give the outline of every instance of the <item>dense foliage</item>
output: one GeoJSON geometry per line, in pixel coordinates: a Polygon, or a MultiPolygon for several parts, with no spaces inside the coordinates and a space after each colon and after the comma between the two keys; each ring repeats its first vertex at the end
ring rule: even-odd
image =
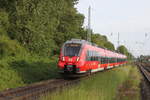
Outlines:
{"type": "Polygon", "coordinates": [[[123,54],[128,56],[128,59],[132,59],[133,57],[133,56],[128,50],[125,46],[122,45],[118,47],[117,50],[119,52],[123,54]]]}
{"type": "Polygon", "coordinates": [[[77,33],[81,27],[84,19],[83,15],[79,14],[75,8],[74,7],[75,2],[76,4],[76,0],[48,0],[2,0],[0,6],[1,12],[5,13],[1,16],[4,16],[1,26],[5,25],[2,29],[6,31],[8,36],[12,39],[17,39],[20,43],[31,51],[37,53],[41,55],[46,55],[51,53],[56,49],[65,41],[70,38],[75,37],[80,37],[77,33]]]}
{"type": "Polygon", "coordinates": [[[108,40],[106,36],[103,36],[99,34],[93,34],[92,37],[92,42],[96,43],[98,46],[107,48],[107,49],[111,50],[115,50],[115,49],[114,45],[110,42],[108,40]]]}
{"type": "MultiPolygon", "coordinates": [[[[73,38],[87,39],[86,38],[87,34],[86,36],[87,31],[82,27],[84,21],[84,17],[82,14],[78,13],[75,7],[73,6],[79,1],[77,0],[26,0],[1,0],[0,7],[0,32],[1,36],[3,34],[7,35],[10,39],[18,41],[21,45],[30,51],[31,53],[35,53],[42,56],[52,56],[59,53],[59,49],[62,44],[63,43],[67,40],[73,38]]],[[[114,47],[112,43],[108,42],[106,37],[99,34],[94,34],[92,37],[94,42],[100,46],[108,48],[114,51],[114,47]]]]}

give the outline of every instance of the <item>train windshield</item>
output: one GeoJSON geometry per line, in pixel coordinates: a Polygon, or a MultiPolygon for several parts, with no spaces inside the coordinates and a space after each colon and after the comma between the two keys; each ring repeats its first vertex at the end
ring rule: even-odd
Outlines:
{"type": "Polygon", "coordinates": [[[70,44],[66,44],[64,48],[64,56],[70,56],[70,57],[74,56],[78,56],[79,55],[80,47],[81,49],[81,44],[69,43],[70,44]]]}

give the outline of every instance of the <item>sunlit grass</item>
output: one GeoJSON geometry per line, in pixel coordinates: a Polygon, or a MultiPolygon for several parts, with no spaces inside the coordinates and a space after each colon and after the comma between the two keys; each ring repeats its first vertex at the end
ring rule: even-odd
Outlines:
{"type": "Polygon", "coordinates": [[[44,56],[39,56],[39,54],[35,54],[35,53],[30,51],[30,52],[23,46],[18,42],[16,40],[12,40],[6,35],[1,35],[0,38],[0,91],[1,91],[8,88],[14,88],[30,84],[36,82],[43,81],[41,80],[46,80],[57,77],[58,76],[57,69],[57,62],[58,56],[56,55],[52,57],[44,56]]]}
{"type": "MultiPolygon", "coordinates": [[[[106,71],[101,72],[91,77],[90,79],[82,81],[79,85],[74,87],[70,89],[66,89],[62,91],[64,92],[58,92],[50,94],[46,97],[43,97],[42,100],[115,100],[118,98],[116,97],[118,94],[118,87],[124,82],[129,79],[129,75],[131,72],[131,70],[136,70],[131,67],[134,67],[129,65],[127,66],[121,67],[113,69],[106,71]]],[[[139,83],[139,79],[138,81],[134,81],[136,85],[136,87],[139,83]]]]}
{"type": "Polygon", "coordinates": [[[18,57],[12,57],[1,59],[0,60],[0,91],[4,90],[8,88],[14,88],[27,85],[32,83],[37,82],[44,80],[47,80],[53,78],[58,77],[57,69],[56,65],[57,63],[57,59],[55,58],[51,59],[42,57],[30,56],[24,56],[26,57],[20,56],[22,57],[16,56],[18,57]]]}
{"type": "Polygon", "coordinates": [[[117,96],[117,100],[140,100],[140,85],[139,87],[141,80],[141,75],[139,73],[139,69],[138,71],[137,67],[134,66],[130,71],[129,76],[128,74],[128,79],[126,80],[119,86],[117,96]]]}

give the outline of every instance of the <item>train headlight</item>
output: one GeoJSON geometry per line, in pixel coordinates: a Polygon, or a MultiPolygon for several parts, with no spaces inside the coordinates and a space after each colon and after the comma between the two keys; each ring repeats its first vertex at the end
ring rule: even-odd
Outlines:
{"type": "Polygon", "coordinates": [[[76,61],[79,61],[79,57],[77,57],[76,61]]]}

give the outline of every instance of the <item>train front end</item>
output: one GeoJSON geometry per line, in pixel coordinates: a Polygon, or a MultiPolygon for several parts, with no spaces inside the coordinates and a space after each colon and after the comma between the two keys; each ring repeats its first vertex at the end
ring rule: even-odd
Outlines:
{"type": "Polygon", "coordinates": [[[62,74],[67,75],[76,75],[81,73],[81,69],[80,69],[84,62],[82,62],[84,61],[80,59],[82,58],[81,55],[82,49],[81,49],[83,45],[78,41],[66,41],[68,42],[64,43],[63,48],[62,46],[61,50],[58,63],[59,72],[62,74]]]}

